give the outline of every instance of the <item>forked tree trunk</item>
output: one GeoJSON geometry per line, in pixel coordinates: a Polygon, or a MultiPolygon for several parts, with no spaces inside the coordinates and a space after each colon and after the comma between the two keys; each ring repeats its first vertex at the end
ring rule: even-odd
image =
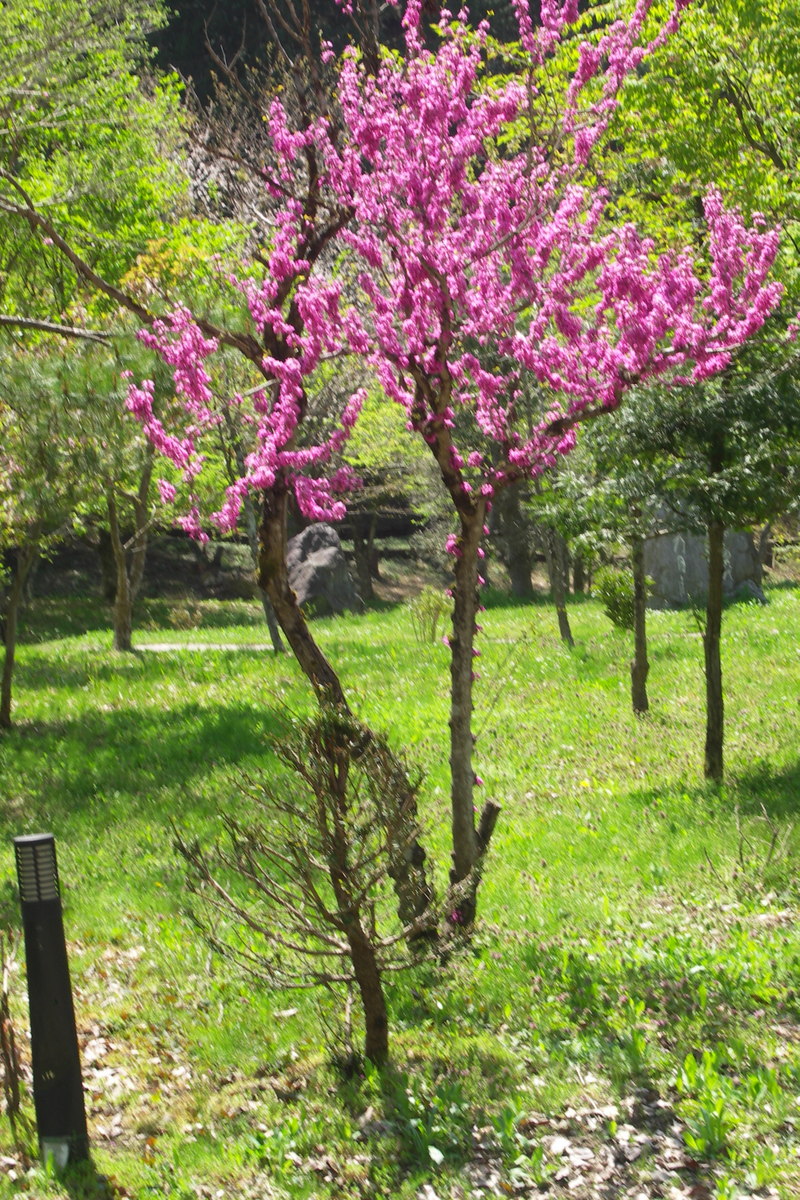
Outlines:
{"type": "Polygon", "coordinates": [[[19,611],[23,598],[27,580],[39,552],[33,545],[26,545],[19,549],[3,622],[3,634],[4,654],[2,680],[0,684],[0,728],[11,729],[12,688],[15,660],[19,611]]]}
{"type": "Polygon", "coordinates": [[[575,645],[571,630],[566,603],[567,591],[566,573],[568,560],[565,540],[553,528],[547,527],[544,533],[544,546],[552,599],[556,610],[560,637],[571,648],[575,645]]]}
{"type": "Polygon", "coordinates": [[[634,657],[631,663],[631,691],[633,712],[637,714],[646,713],[649,709],[649,704],[646,683],[649,671],[647,651],[646,616],[646,581],[644,561],[644,539],[636,534],[632,539],[633,607],[634,639],[634,657]]]}
{"type": "Polygon", "coordinates": [[[721,641],[724,565],[724,525],[720,520],[709,521],[707,528],[708,548],[708,586],[705,629],[703,634],[706,690],[706,732],[704,773],[707,778],[719,783],[723,778],[724,714],[721,655],[721,641]]]}

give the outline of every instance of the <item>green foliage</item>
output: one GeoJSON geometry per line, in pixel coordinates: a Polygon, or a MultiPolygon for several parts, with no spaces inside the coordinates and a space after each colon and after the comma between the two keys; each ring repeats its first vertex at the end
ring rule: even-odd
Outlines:
{"type": "Polygon", "coordinates": [[[603,605],[605,614],[618,629],[632,630],[634,626],[634,590],[631,572],[608,566],[597,570],[593,577],[593,590],[603,605]]]}
{"type": "Polygon", "coordinates": [[[166,19],[159,0],[131,0],[111,11],[107,5],[66,0],[15,0],[0,7],[0,90],[6,99],[0,131],[0,215],[0,256],[3,308],[29,316],[62,314],[72,305],[77,289],[70,267],[57,249],[42,242],[14,212],[27,198],[46,209],[49,219],[102,274],[117,282],[168,218],[185,206],[186,182],[182,167],[179,86],[174,78],[155,79],[149,71],[148,34],[166,19]]]}
{"type": "Polygon", "coordinates": [[[447,617],[453,604],[445,592],[432,587],[426,587],[407,604],[414,636],[420,645],[435,644],[440,635],[441,624],[447,617]]]}

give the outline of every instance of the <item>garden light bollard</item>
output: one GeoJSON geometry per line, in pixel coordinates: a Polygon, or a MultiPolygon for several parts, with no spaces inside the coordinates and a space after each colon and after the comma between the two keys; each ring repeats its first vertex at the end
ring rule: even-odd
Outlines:
{"type": "Polygon", "coordinates": [[[51,833],[14,837],[15,854],[24,932],[28,984],[34,1101],[41,1154],[44,1161],[51,1159],[56,1167],[88,1158],[88,1139],[77,1035],[63,923],[54,838],[51,833]]]}

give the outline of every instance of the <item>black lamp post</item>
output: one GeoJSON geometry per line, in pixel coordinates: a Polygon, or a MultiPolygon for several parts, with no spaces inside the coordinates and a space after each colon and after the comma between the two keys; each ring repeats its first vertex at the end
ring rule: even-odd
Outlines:
{"type": "Polygon", "coordinates": [[[77,1035],[63,923],[54,838],[50,833],[16,837],[14,842],[25,942],[29,1000],[34,1101],[40,1146],[43,1159],[51,1158],[57,1167],[88,1158],[88,1140],[77,1035]]]}

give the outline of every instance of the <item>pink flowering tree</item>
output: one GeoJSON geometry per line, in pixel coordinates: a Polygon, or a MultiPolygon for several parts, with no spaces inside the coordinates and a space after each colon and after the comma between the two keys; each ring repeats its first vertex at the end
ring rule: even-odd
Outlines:
{"type": "MultiPolygon", "coordinates": [[[[472,720],[481,561],[487,514],[498,490],[551,466],[574,446],[577,424],[616,408],[628,387],[647,380],[698,381],[720,371],[778,300],[778,286],[768,281],[778,236],[761,228],[747,229],[712,190],[705,199],[706,244],[702,252],[661,252],[632,226],[609,227],[606,195],[581,185],[595,145],[608,127],[623,80],[672,31],[687,0],[677,0],[664,25],[654,24],[652,0],[637,0],[629,20],[617,22],[579,49],[558,122],[546,137],[529,132],[541,125],[540,97],[546,66],[577,18],[576,0],[542,0],[540,26],[534,29],[524,0],[516,4],[526,70],[497,83],[486,74],[488,32],[442,13],[436,50],[425,46],[419,0],[405,13],[406,56],[385,55],[368,65],[354,50],[340,61],[337,108],[294,123],[280,98],[273,99],[266,118],[273,158],[264,180],[273,205],[274,228],[261,277],[229,280],[244,295],[254,332],[215,335],[183,309],[150,324],[144,339],[170,363],[187,418],[180,432],[158,423],[147,383],[131,388],[129,403],[159,450],[180,467],[190,488],[203,464],[202,442],[220,420],[205,363],[223,339],[246,354],[264,377],[264,388],[232,400],[253,430],[253,450],[215,521],[231,529],[248,490],[260,497],[260,576],[293,651],[323,701],[347,708],[340,683],[307,629],[289,586],[285,562],[286,508],[290,492],[310,518],[342,515],[342,491],[353,483],[334,463],[361,404],[358,393],[348,401],[331,436],[317,445],[300,444],[309,385],[323,361],[349,352],[370,365],[387,394],[405,408],[409,428],[430,446],[458,522],[448,546],[454,561],[450,735],[454,920],[472,922],[480,867],[500,806],[490,799],[476,820],[472,720]],[[330,267],[332,249],[347,255],[360,290],[357,302],[349,302],[330,267]],[[523,373],[536,379],[542,403],[536,416],[521,402],[523,373]]],[[[185,525],[200,536],[199,513],[191,511],[185,525]]]]}
{"type": "Polygon", "coordinates": [[[360,262],[361,303],[346,332],[350,347],[370,361],[386,393],[405,408],[409,427],[430,445],[458,522],[448,547],[454,561],[450,730],[454,919],[467,925],[474,916],[478,871],[500,807],[490,798],[478,819],[474,801],[472,710],[480,573],[487,514],[498,490],[551,466],[574,446],[577,423],[614,409],[630,386],[651,379],[693,383],[720,371],[778,301],[779,287],[767,279],[777,248],[776,232],[746,228],[712,190],[705,199],[706,245],[700,257],[689,249],[665,254],[632,226],[608,227],[606,194],[580,185],[594,147],[608,125],[623,79],[674,29],[686,0],[677,0],[664,26],[652,29],[651,0],[638,0],[630,20],[615,22],[595,42],[582,45],[557,128],[542,143],[519,135],[538,102],[545,66],[578,15],[575,0],[542,0],[540,27],[534,29],[524,0],[515,4],[529,73],[489,87],[485,77],[487,30],[442,13],[437,50],[425,48],[418,1],[406,9],[406,58],[385,55],[377,72],[367,74],[356,52],[344,55],[338,88],[348,140],[325,160],[329,179],[353,217],[339,237],[360,262]],[[533,418],[520,402],[523,371],[537,380],[542,410],[533,418]],[[519,150],[510,149],[509,128],[514,128],[519,150]]]}

